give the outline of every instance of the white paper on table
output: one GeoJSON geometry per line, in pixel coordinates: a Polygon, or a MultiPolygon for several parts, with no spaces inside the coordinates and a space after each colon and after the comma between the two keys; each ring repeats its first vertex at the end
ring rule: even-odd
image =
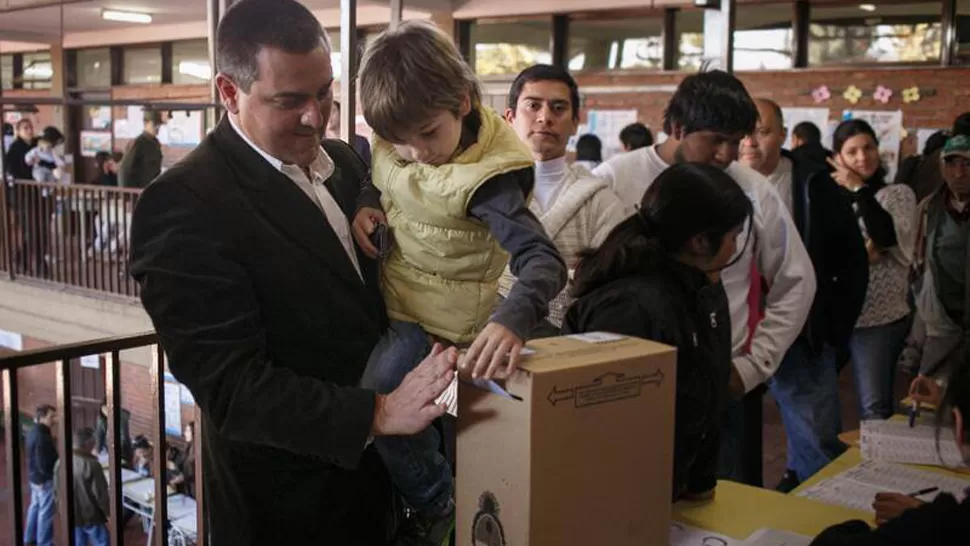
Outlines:
{"type": "Polygon", "coordinates": [[[878,461],[867,460],[831,478],[826,479],[797,495],[826,503],[874,513],[872,506],[876,494],[882,492],[893,492],[907,495],[927,488],[936,487],[940,489],[919,499],[929,501],[941,492],[952,493],[960,502],[970,487],[970,481],[932,472],[913,469],[897,464],[878,461]]]}
{"type": "Polygon", "coordinates": [[[717,533],[694,527],[673,520],[670,527],[670,546],[743,546],[741,542],[732,538],[717,533]]]}
{"type": "Polygon", "coordinates": [[[744,541],[740,546],[809,546],[813,539],[805,536],[785,531],[767,528],[762,528],[755,532],[744,541]]]}
{"type": "Polygon", "coordinates": [[[921,423],[911,429],[906,421],[894,421],[875,420],[862,422],[860,448],[864,458],[879,461],[944,466],[952,468],[964,466],[963,456],[957,445],[952,429],[946,428],[939,430],[939,440],[937,444],[937,431],[935,426],[921,423]]]}

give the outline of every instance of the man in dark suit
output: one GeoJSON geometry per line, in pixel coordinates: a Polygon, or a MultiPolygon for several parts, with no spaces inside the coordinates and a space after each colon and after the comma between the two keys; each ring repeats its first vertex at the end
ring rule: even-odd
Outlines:
{"type": "Polygon", "coordinates": [[[378,285],[376,266],[354,246],[348,223],[365,168],[346,144],[319,142],[331,109],[333,79],[328,38],[313,14],[293,1],[241,0],[229,9],[218,27],[217,85],[228,114],[195,151],[149,186],[141,196],[133,220],[131,269],[142,288],[142,300],[158,332],[173,374],[191,390],[204,415],[202,430],[205,501],[213,546],[289,544],[386,545],[391,488],[383,467],[368,439],[375,436],[415,434],[445,412],[435,401],[451,381],[458,352],[437,347],[394,392],[383,396],[357,387],[367,359],[387,323],[378,285]]]}
{"type": "Polygon", "coordinates": [[[145,112],[143,132],[133,140],[130,146],[125,152],[121,163],[118,168],[118,178],[122,187],[135,188],[146,188],[161,172],[163,157],[162,148],[157,136],[160,128],[164,123],[163,112],[154,110],[145,112]]]}

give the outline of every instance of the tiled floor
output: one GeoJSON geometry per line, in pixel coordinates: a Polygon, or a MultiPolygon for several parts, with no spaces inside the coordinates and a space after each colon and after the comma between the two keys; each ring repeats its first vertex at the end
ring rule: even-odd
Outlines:
{"type": "MultiPolygon", "coordinates": [[[[780,479],[785,469],[785,437],[778,410],[774,401],[769,394],[764,401],[764,456],[763,460],[764,482],[767,487],[773,487],[780,479]]],[[[848,430],[858,428],[858,411],[857,402],[849,368],[845,368],[840,379],[840,392],[842,403],[843,429],[848,430]]],[[[10,546],[9,538],[3,532],[9,529],[7,507],[10,492],[6,483],[6,470],[5,451],[0,447],[0,546],[10,546]]],[[[138,521],[134,518],[126,529],[124,544],[140,546],[146,544],[146,538],[138,521]]],[[[907,385],[900,379],[896,386],[897,394],[901,396],[905,392],[907,385]]]]}

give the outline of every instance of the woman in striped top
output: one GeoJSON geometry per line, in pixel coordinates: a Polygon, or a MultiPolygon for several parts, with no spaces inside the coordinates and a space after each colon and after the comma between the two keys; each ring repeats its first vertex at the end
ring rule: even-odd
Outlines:
{"type": "Polygon", "coordinates": [[[853,204],[869,255],[870,269],[866,300],[850,342],[855,383],[859,398],[862,419],[885,419],[893,414],[893,384],[898,356],[902,349],[909,326],[910,309],[907,299],[909,285],[908,274],[913,255],[916,223],[916,201],[914,191],[902,184],[885,184],[886,172],[880,161],[877,136],[871,126],[863,120],[854,119],[840,123],[833,137],[834,160],[830,160],[834,169],[831,177],[852,195],[853,204]]]}

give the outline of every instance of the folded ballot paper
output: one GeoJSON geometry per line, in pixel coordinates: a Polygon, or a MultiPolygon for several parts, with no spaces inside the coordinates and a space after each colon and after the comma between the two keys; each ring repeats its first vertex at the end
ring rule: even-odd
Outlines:
{"type": "Polygon", "coordinates": [[[813,538],[789,532],[767,528],[763,528],[756,531],[745,540],[739,540],[714,532],[690,526],[680,522],[672,521],[670,531],[670,546],[809,546],[813,538]]]}

